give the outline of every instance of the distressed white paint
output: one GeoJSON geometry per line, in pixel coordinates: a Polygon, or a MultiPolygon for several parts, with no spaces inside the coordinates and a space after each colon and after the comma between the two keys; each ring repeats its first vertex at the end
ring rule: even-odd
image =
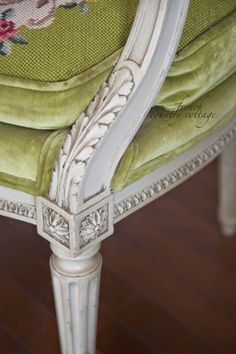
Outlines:
{"type": "MultiPolygon", "coordinates": [[[[218,156],[231,143],[236,139],[236,115],[230,121],[212,133],[204,140],[175,159],[169,162],[137,181],[128,186],[121,191],[114,194],[114,222],[118,222],[132,213],[171,190],[192,176],[218,156]]],[[[223,187],[223,182],[225,185],[226,179],[222,180],[220,191],[223,198],[223,191],[230,187],[223,187]]],[[[235,188],[233,186],[234,176],[231,177],[231,188],[235,188]]],[[[223,165],[221,170],[223,174],[227,173],[223,165]]],[[[227,201],[227,196],[224,197],[227,201]]],[[[231,171],[233,168],[231,165],[231,171]]]]}
{"type": "Polygon", "coordinates": [[[225,149],[221,155],[219,163],[219,209],[218,213],[222,231],[224,235],[228,236],[232,236],[236,234],[236,139],[234,139],[229,146],[225,149]]]}
{"type": "Polygon", "coordinates": [[[128,144],[146,116],[164,80],[172,61],[181,35],[188,6],[188,0],[140,0],[136,18],[129,39],[122,55],[108,81],[101,89],[95,98],[77,120],[67,138],[59,156],[52,180],[49,198],[61,207],[67,209],[76,214],[84,202],[105,190],[109,190],[110,182],[115,169],[128,144]]]}
{"type": "Polygon", "coordinates": [[[24,221],[29,223],[36,224],[36,214],[35,201],[35,197],[23,192],[0,186],[0,215],[20,220],[24,221]]]}
{"type": "MultiPolygon", "coordinates": [[[[37,198],[37,220],[33,220],[27,213],[27,208],[35,208],[35,198],[24,193],[0,187],[0,198],[5,206],[0,210],[0,214],[30,222],[36,222],[40,235],[52,242],[53,255],[51,259],[51,267],[62,352],[64,354],[95,354],[95,348],[97,309],[101,263],[101,257],[98,252],[100,241],[112,234],[114,223],[182,182],[208,163],[234,138],[235,119],[210,136],[205,141],[165,166],[130,186],[120,193],[113,195],[109,188],[111,178],[120,159],[148,112],[166,76],[179,41],[187,10],[188,0],[140,0],[136,19],[127,44],[108,82],[104,84],[95,98],[76,122],[68,136],[59,157],[53,176],[49,198],[37,198]],[[153,188],[152,183],[161,183],[163,189],[160,193],[153,188]],[[193,171],[188,165],[190,158],[195,160],[193,171]],[[128,209],[122,212],[122,203],[128,204],[128,209]],[[119,215],[113,216],[113,203],[119,215]],[[217,144],[220,138],[224,143],[217,144]],[[227,133],[232,128],[232,133],[227,133]],[[223,138],[226,133],[228,138],[223,138]]],[[[235,159],[234,148],[230,147],[223,157],[221,173],[222,181],[229,181],[230,187],[226,190],[225,200],[222,196],[220,216],[227,230],[234,228],[235,205],[231,195],[235,195],[233,184],[235,173],[231,164],[235,159]]],[[[223,186],[220,193],[224,193],[223,186]]]]}
{"type": "Polygon", "coordinates": [[[96,338],[97,318],[99,291],[101,267],[102,265],[102,258],[99,252],[100,244],[76,258],[72,258],[67,254],[54,246],[52,248],[54,253],[51,258],[50,263],[56,309],[58,321],[58,327],[62,354],[96,354],[96,338]]]}

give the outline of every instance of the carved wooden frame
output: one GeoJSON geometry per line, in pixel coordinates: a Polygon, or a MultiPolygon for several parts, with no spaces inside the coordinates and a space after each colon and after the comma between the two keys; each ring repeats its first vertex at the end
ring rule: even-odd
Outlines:
{"type": "MultiPolygon", "coordinates": [[[[37,225],[38,234],[50,242],[53,253],[50,264],[55,297],[62,354],[95,354],[97,312],[100,276],[102,261],[99,251],[101,241],[112,235],[115,223],[167,192],[190,177],[221,153],[236,136],[236,117],[234,117],[202,142],[175,159],[117,193],[110,189],[110,183],[119,161],[150,109],[163,83],[177,48],[185,20],[189,0],[140,0],[136,18],[127,44],[108,81],[104,83],[94,99],[76,121],[66,138],[58,158],[53,174],[49,195],[44,197],[34,197],[25,193],[6,188],[0,186],[0,215],[18,219],[37,225]]],[[[229,191],[220,211],[221,219],[228,228],[229,205],[236,205],[232,195],[230,200],[229,191]]],[[[227,232],[235,231],[236,224],[235,219],[236,207],[233,207],[234,217],[230,217],[230,227],[227,232]]],[[[232,150],[224,159],[228,165],[236,158],[236,153],[232,150]]],[[[222,173],[222,180],[229,179],[230,172],[222,173]]]]}
{"type": "Polygon", "coordinates": [[[38,233],[42,236],[61,247],[69,246],[71,255],[75,256],[112,234],[113,230],[113,194],[110,188],[110,182],[119,161],[124,152],[149,110],[164,80],[175,53],[182,31],[188,6],[188,0],[167,1],[163,0],[141,0],[139,4],[136,18],[126,46],[109,79],[101,88],[85,112],[80,115],[67,136],[59,156],[53,173],[51,186],[48,198],[37,198],[37,223],[38,233]],[[98,225],[94,225],[98,230],[95,237],[91,230],[92,216],[96,219],[92,224],[101,223],[101,217],[108,224],[105,231],[98,225]],[[80,237],[81,231],[87,239],[87,245],[82,247],[80,237]],[[87,217],[87,224],[78,222],[83,216],[87,217]],[[64,238],[59,234],[64,232],[64,238]],[[53,230],[54,238],[50,230],[53,230]],[[47,227],[50,221],[51,226],[47,227]]]}
{"type": "MultiPolygon", "coordinates": [[[[166,192],[190,176],[211,160],[225,147],[226,143],[214,153],[215,147],[219,145],[213,135],[210,139],[209,146],[205,148],[203,152],[199,152],[187,162],[185,153],[178,161],[180,165],[176,167],[176,161],[171,161],[170,166],[175,166],[173,171],[161,177],[159,169],[142,179],[139,183],[135,183],[120,193],[115,193],[110,190],[110,182],[119,161],[149,110],[167,74],[178,44],[188,7],[188,0],[140,0],[136,18],[126,46],[109,79],[101,88],[84,113],[78,118],[67,136],[59,156],[53,173],[50,191],[47,197],[34,197],[2,187],[0,189],[0,214],[6,216],[23,220],[37,225],[38,233],[52,243],[60,247],[75,257],[85,251],[113,233],[113,225],[127,215],[166,192]],[[82,233],[87,242],[82,241],[82,233]]],[[[225,132],[218,139],[224,140],[225,132]]],[[[227,134],[234,132],[234,127],[227,134]]]]}
{"type": "Polygon", "coordinates": [[[110,188],[110,182],[119,161],[131,140],[147,114],[164,80],[175,53],[182,31],[188,7],[188,0],[140,0],[135,21],[125,48],[108,81],[104,83],[96,96],[85,111],[76,121],[68,135],[59,156],[53,173],[50,191],[48,196],[44,198],[36,198],[24,193],[0,187],[0,214],[29,222],[37,225],[38,233],[45,238],[65,251],[69,248],[69,254],[74,257],[92,247],[113,233],[113,194],[110,188]],[[91,230],[92,223],[96,230],[95,234],[91,230]],[[81,240],[82,235],[87,240],[84,244],[81,240]],[[106,226],[102,227],[103,222],[106,226]]]}

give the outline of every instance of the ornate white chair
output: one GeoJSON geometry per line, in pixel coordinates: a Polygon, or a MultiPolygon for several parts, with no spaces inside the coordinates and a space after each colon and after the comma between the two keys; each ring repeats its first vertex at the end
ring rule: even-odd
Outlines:
{"type": "Polygon", "coordinates": [[[0,177],[0,214],[37,225],[38,234],[50,242],[53,253],[50,261],[62,354],[95,354],[95,348],[99,284],[102,260],[99,250],[101,242],[113,234],[114,224],[138,209],[172,189],[197,172],[221,153],[220,174],[220,200],[219,215],[223,232],[231,236],[236,230],[235,140],[236,132],[236,11],[236,0],[191,0],[188,13],[189,0],[125,0],[115,1],[48,0],[44,1],[28,0],[0,0],[0,177]],[[122,47],[129,32],[127,43],[122,47]],[[180,38],[185,24],[185,33],[180,38]]]}

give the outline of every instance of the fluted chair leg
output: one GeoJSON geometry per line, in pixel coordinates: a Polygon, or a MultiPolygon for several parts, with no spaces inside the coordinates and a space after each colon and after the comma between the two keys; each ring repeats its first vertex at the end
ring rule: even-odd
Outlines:
{"type": "Polygon", "coordinates": [[[55,302],[56,308],[61,349],[62,354],[96,354],[96,338],[97,316],[101,267],[102,265],[102,258],[99,252],[99,246],[93,248],[87,252],[76,258],[71,258],[62,253],[61,251],[53,246],[53,254],[50,261],[50,265],[52,277],[55,302]]]}
{"type": "Polygon", "coordinates": [[[236,235],[236,138],[221,154],[219,162],[219,219],[223,235],[232,236],[236,235]]]}

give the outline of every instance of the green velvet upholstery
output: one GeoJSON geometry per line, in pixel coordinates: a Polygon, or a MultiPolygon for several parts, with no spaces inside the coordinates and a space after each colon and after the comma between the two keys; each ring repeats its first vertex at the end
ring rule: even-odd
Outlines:
{"type": "Polygon", "coordinates": [[[219,126],[224,123],[236,113],[236,72],[208,94],[189,106],[176,112],[169,112],[161,108],[153,108],[125,153],[113,178],[112,184],[112,188],[117,191],[121,190],[131,183],[143,177],[157,168],[178,156],[182,153],[198,143],[219,126]]]}
{"type": "MultiPolygon", "coordinates": [[[[228,119],[236,112],[236,73],[218,86],[207,95],[188,107],[176,112],[168,112],[161,108],[153,108],[125,153],[114,176],[112,183],[112,188],[118,191],[134,181],[142,177],[185,151],[200,141],[228,119]],[[206,114],[206,117],[200,119],[194,115],[206,114]]],[[[0,185],[24,191],[34,195],[45,195],[49,188],[52,170],[59,150],[65,138],[66,130],[51,131],[31,129],[0,123],[0,150],[1,154],[0,165],[0,185]]]]}
{"type": "Polygon", "coordinates": [[[55,165],[56,158],[65,138],[66,130],[50,131],[29,129],[1,123],[0,124],[0,152],[1,156],[0,161],[0,185],[19,190],[24,191],[33,195],[45,195],[48,191],[51,179],[52,171],[55,165]]]}
{"type": "MultiPolygon", "coordinates": [[[[101,0],[89,3],[88,12],[81,13],[84,4],[79,0],[64,0],[65,6],[47,10],[50,15],[43,18],[40,9],[31,12],[36,18],[25,18],[27,12],[7,11],[0,1],[0,53],[0,185],[27,192],[33,195],[45,195],[48,191],[55,161],[66,134],[65,128],[71,125],[95,94],[101,84],[108,76],[128,36],[137,8],[138,0],[101,0]],[[5,34],[1,25],[10,17],[17,24],[9,26],[9,33],[5,34]]],[[[236,0],[191,0],[191,6],[178,52],[164,85],[157,99],[156,105],[163,106],[153,108],[126,152],[121,161],[112,182],[112,188],[119,190],[177,156],[200,141],[228,119],[236,110],[235,90],[236,84],[236,0]],[[213,115],[208,119],[199,120],[192,117],[198,110],[213,115]],[[188,106],[184,109],[178,109],[184,105],[188,106]]],[[[52,2],[46,2],[44,6],[49,6],[52,2]]],[[[22,0],[17,6],[26,2],[22,0]]],[[[32,0],[33,5],[37,0],[32,0]]]]}
{"type": "MultiPolygon", "coordinates": [[[[11,38],[2,42],[0,37],[0,53],[2,43],[11,45],[11,50],[5,48],[3,52],[8,55],[0,55],[0,122],[38,129],[58,129],[71,125],[95,94],[101,84],[108,76],[128,36],[137,8],[138,0],[99,0],[89,3],[89,10],[82,14],[80,5],[72,7],[59,7],[49,14],[53,18],[41,18],[41,11],[47,4],[32,13],[41,20],[29,20],[22,23],[13,12],[10,20],[16,23],[18,34],[25,40],[25,44],[16,44],[16,38],[12,44],[11,38]]],[[[190,103],[224,80],[236,69],[235,54],[235,45],[230,45],[236,31],[235,14],[228,17],[236,8],[236,0],[191,0],[189,13],[177,56],[157,103],[168,109],[174,109],[181,99],[187,95],[186,104],[190,103]],[[222,53],[227,53],[226,61],[222,61],[222,53]],[[188,45],[186,49],[180,50],[188,45]]],[[[16,7],[15,12],[20,11],[26,1],[22,0],[16,7]]],[[[0,0],[0,14],[14,5],[2,6],[0,0]]],[[[78,3],[82,0],[72,0],[78,3]]],[[[65,4],[70,0],[64,0],[65,4]]]]}
{"type": "Polygon", "coordinates": [[[158,96],[156,104],[163,107],[168,110],[176,110],[180,104],[188,105],[202,96],[219,84],[236,71],[236,11],[227,17],[221,22],[199,37],[176,56],[162,89],[158,96]]]}
{"type": "Polygon", "coordinates": [[[24,88],[18,86],[15,80],[12,86],[8,85],[0,85],[0,121],[10,124],[37,129],[59,129],[71,125],[78,117],[80,113],[84,111],[90,100],[97,92],[102,82],[106,80],[111,70],[111,63],[114,63],[114,56],[110,56],[106,61],[99,64],[88,73],[83,73],[69,83],[62,82],[55,85],[47,84],[47,88],[32,90],[32,83],[25,84],[24,88]],[[104,65],[109,62],[108,70],[104,65]],[[11,100],[14,96],[14,101],[11,100]]]}

